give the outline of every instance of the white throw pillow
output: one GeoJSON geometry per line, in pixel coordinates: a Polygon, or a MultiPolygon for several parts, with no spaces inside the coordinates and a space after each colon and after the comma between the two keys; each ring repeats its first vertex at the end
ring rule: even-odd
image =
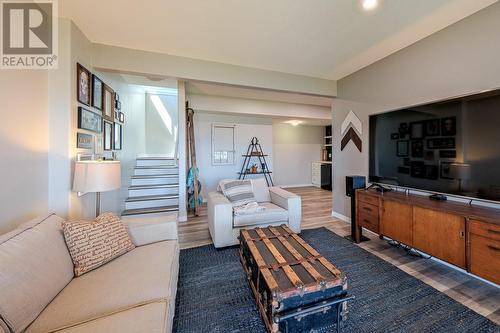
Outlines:
{"type": "Polygon", "coordinates": [[[219,187],[224,195],[231,203],[233,207],[242,206],[252,202],[256,201],[254,196],[252,183],[251,180],[223,180],[219,183],[219,187]]]}
{"type": "Polygon", "coordinates": [[[265,202],[271,202],[271,198],[268,186],[265,178],[261,177],[261,178],[252,179],[253,191],[255,199],[258,203],[265,202]]]}

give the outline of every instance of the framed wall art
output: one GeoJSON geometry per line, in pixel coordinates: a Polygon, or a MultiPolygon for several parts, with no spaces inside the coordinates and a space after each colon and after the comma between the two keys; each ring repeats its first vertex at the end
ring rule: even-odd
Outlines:
{"type": "Polygon", "coordinates": [[[424,137],[424,122],[413,122],[411,123],[410,124],[410,138],[413,139],[423,139],[424,137]]]}
{"type": "Polygon", "coordinates": [[[439,136],[440,134],[440,119],[433,119],[425,121],[424,134],[426,137],[431,136],[439,136]]]}
{"type": "Polygon", "coordinates": [[[427,148],[430,149],[454,149],[455,147],[455,138],[438,138],[434,139],[431,139],[427,140],[427,148]]]}
{"type": "Polygon", "coordinates": [[[102,110],[103,104],[103,83],[96,75],[92,75],[92,106],[99,110],[102,110]]]}
{"type": "Polygon", "coordinates": [[[106,121],[104,121],[104,149],[105,151],[109,151],[113,150],[113,123],[106,121]]]}
{"type": "Polygon", "coordinates": [[[108,85],[104,84],[103,91],[103,118],[109,122],[113,122],[114,120],[115,114],[115,110],[114,106],[115,102],[114,97],[114,92],[108,85]]]}
{"type": "Polygon", "coordinates": [[[444,136],[455,136],[456,134],[456,117],[449,117],[441,119],[441,135],[444,136]]]}
{"type": "Polygon", "coordinates": [[[117,123],[114,123],[113,137],[114,139],[113,146],[114,150],[121,150],[122,148],[122,125],[117,123]]]}
{"type": "Polygon", "coordinates": [[[405,140],[401,140],[397,141],[397,156],[400,157],[408,157],[409,153],[409,141],[405,140]]]}
{"type": "Polygon", "coordinates": [[[423,142],[422,140],[415,140],[417,141],[412,141],[411,146],[411,156],[417,158],[422,158],[424,157],[423,142]]]}
{"type": "Polygon", "coordinates": [[[83,133],[77,132],[77,148],[82,149],[93,149],[94,147],[94,136],[90,134],[83,133]]]}
{"type": "Polygon", "coordinates": [[[119,121],[122,123],[124,123],[124,118],[125,120],[124,114],[123,112],[119,112],[119,121]]]}
{"type": "Polygon", "coordinates": [[[403,174],[409,175],[410,173],[410,168],[408,167],[403,167],[405,166],[401,167],[402,166],[398,167],[398,173],[403,174]]]}
{"type": "Polygon", "coordinates": [[[433,180],[437,180],[438,179],[438,175],[439,169],[437,165],[425,165],[425,173],[424,177],[427,179],[433,180]]]}
{"type": "Polygon", "coordinates": [[[410,175],[415,178],[424,178],[425,176],[425,165],[423,161],[412,161],[411,164],[411,168],[410,175]]]}
{"type": "Polygon", "coordinates": [[[81,64],[77,63],[77,98],[78,102],[86,105],[90,105],[91,101],[91,73],[84,67],[81,64]]]}
{"type": "Polygon", "coordinates": [[[409,127],[408,123],[400,123],[398,131],[400,136],[400,138],[406,138],[409,132],[409,127]]]}
{"type": "Polygon", "coordinates": [[[424,159],[427,161],[434,161],[435,155],[433,150],[426,150],[424,153],[424,159]]]}
{"type": "Polygon", "coordinates": [[[439,153],[440,158],[456,158],[457,156],[456,150],[440,150],[439,153]]]}
{"type": "Polygon", "coordinates": [[[102,117],[95,113],[82,107],[78,107],[78,128],[91,131],[97,133],[102,133],[102,117]]]}

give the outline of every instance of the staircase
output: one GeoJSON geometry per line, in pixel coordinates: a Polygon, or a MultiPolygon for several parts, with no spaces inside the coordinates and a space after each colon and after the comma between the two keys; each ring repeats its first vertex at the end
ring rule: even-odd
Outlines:
{"type": "Polygon", "coordinates": [[[131,184],[128,190],[128,197],[125,202],[125,209],[122,214],[122,217],[136,217],[140,215],[163,215],[178,212],[179,198],[179,185],[177,160],[169,157],[138,157],[136,161],[136,165],[134,169],[134,174],[131,179],[131,184]]]}

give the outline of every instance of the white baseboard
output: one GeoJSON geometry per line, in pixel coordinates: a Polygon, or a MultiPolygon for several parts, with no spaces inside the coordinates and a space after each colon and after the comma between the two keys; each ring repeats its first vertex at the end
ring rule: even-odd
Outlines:
{"type": "Polygon", "coordinates": [[[282,188],[286,188],[303,187],[311,187],[314,185],[311,183],[309,184],[302,184],[286,185],[280,185],[278,186],[282,188]]]}
{"type": "Polygon", "coordinates": [[[336,218],[342,221],[347,223],[351,223],[351,218],[342,214],[336,212],[332,210],[332,217],[336,218]]]}

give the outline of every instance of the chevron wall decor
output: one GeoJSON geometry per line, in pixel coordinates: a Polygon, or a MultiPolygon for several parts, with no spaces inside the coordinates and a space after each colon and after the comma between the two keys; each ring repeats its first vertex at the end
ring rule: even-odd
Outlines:
{"type": "Polygon", "coordinates": [[[362,141],[360,137],[362,133],[362,124],[360,120],[353,111],[350,111],[344,120],[341,125],[341,133],[343,137],[341,141],[341,150],[342,152],[347,145],[351,141],[353,142],[360,152],[362,152],[362,141]]]}

